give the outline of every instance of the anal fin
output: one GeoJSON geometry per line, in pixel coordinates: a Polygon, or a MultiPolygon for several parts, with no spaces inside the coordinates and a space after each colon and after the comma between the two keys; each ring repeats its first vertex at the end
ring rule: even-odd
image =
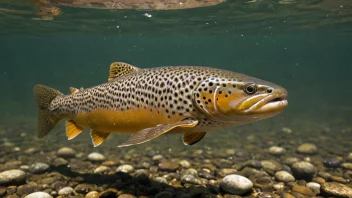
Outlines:
{"type": "Polygon", "coordinates": [[[94,130],[90,130],[92,131],[90,132],[92,140],[94,147],[96,147],[103,143],[107,137],[108,137],[110,133],[108,132],[99,132],[94,130]]]}
{"type": "Polygon", "coordinates": [[[79,127],[74,121],[70,120],[66,122],[66,134],[68,138],[68,140],[70,140],[74,138],[78,135],[83,131],[83,128],[79,127]]]}
{"type": "Polygon", "coordinates": [[[186,145],[191,145],[195,144],[201,140],[206,134],[206,132],[196,132],[192,133],[185,133],[183,136],[183,143],[186,145]]]}
{"type": "Polygon", "coordinates": [[[131,135],[127,141],[123,143],[118,146],[119,147],[129,146],[143,143],[151,140],[156,138],[161,135],[164,134],[177,127],[185,128],[189,128],[194,127],[198,124],[198,120],[185,120],[170,124],[161,124],[154,127],[144,129],[140,131],[135,134],[131,135]]]}

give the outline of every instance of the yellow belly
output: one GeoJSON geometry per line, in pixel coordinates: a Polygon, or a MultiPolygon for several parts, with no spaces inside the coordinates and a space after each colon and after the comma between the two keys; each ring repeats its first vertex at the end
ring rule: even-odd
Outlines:
{"type": "Polygon", "coordinates": [[[157,110],[150,111],[149,109],[133,109],[125,111],[119,111],[103,109],[104,110],[95,110],[90,112],[80,113],[69,117],[79,126],[83,128],[88,128],[103,132],[112,132],[128,134],[132,134],[137,132],[143,129],[155,126],[159,124],[167,124],[176,122],[184,119],[184,117],[178,116],[173,116],[169,118],[162,112],[158,113],[157,110]]]}

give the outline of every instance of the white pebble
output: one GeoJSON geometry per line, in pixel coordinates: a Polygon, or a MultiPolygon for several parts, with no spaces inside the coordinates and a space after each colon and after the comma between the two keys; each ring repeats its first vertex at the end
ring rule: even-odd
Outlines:
{"type": "Polygon", "coordinates": [[[58,191],[58,194],[62,196],[66,196],[72,194],[74,190],[70,187],[65,187],[61,189],[58,191]]]}
{"type": "Polygon", "coordinates": [[[105,157],[101,154],[96,152],[92,152],[94,153],[90,153],[88,156],[88,159],[91,161],[95,161],[97,162],[106,160],[105,159],[105,157]]]}
{"type": "Polygon", "coordinates": [[[232,174],[224,177],[220,184],[221,188],[226,192],[231,194],[240,195],[241,195],[247,192],[252,189],[253,185],[253,184],[250,180],[245,177],[239,175],[233,174],[232,174]]]}
{"type": "Polygon", "coordinates": [[[24,197],[25,198],[53,198],[52,196],[47,193],[43,192],[36,192],[32,193],[24,197]]]}

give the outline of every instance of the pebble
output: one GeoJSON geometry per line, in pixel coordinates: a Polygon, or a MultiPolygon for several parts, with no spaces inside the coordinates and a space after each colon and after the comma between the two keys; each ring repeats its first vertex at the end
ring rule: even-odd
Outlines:
{"type": "Polygon", "coordinates": [[[279,171],[275,173],[275,178],[279,181],[286,182],[284,183],[291,182],[295,181],[295,179],[291,174],[286,171],[279,171]]]}
{"type": "Polygon", "coordinates": [[[29,168],[29,172],[35,174],[40,174],[44,173],[49,170],[50,166],[48,164],[42,163],[36,163],[32,164],[29,168]]]}
{"type": "Polygon", "coordinates": [[[317,153],[317,148],[314,144],[308,143],[306,143],[301,145],[297,148],[297,152],[301,154],[308,154],[308,155],[317,153]]]}
{"type": "Polygon", "coordinates": [[[304,186],[295,185],[294,187],[293,185],[292,191],[297,192],[310,197],[314,197],[315,195],[315,193],[310,189],[304,186]]]}
{"type": "Polygon", "coordinates": [[[163,177],[157,177],[153,180],[159,183],[168,184],[167,180],[163,177]]]}
{"type": "Polygon", "coordinates": [[[103,166],[107,166],[110,167],[118,165],[118,162],[109,160],[108,161],[104,161],[102,164],[103,166]]]}
{"type": "Polygon", "coordinates": [[[198,176],[198,171],[192,168],[190,168],[182,172],[182,174],[187,174],[192,175],[196,177],[198,176]]]}
{"type": "Polygon", "coordinates": [[[59,157],[60,158],[55,158],[52,163],[52,165],[57,166],[64,166],[68,165],[68,161],[63,158],[59,157]]]}
{"type": "Polygon", "coordinates": [[[102,173],[107,172],[111,169],[110,168],[106,166],[101,166],[97,167],[94,171],[94,173],[98,174],[102,173]]]}
{"type": "Polygon", "coordinates": [[[336,158],[327,158],[329,159],[325,159],[323,162],[324,166],[325,166],[329,168],[336,168],[340,167],[341,163],[342,162],[338,159],[336,158]]]}
{"type": "Polygon", "coordinates": [[[24,171],[28,171],[29,170],[29,166],[27,165],[22,165],[21,164],[20,169],[24,171]]]}
{"type": "Polygon", "coordinates": [[[334,182],[326,182],[321,185],[321,189],[322,193],[324,193],[330,196],[343,197],[352,197],[352,188],[349,187],[343,184],[338,183],[334,182]]]}
{"type": "Polygon", "coordinates": [[[253,184],[250,180],[245,177],[239,175],[233,174],[232,175],[228,175],[223,178],[220,184],[222,190],[226,192],[231,194],[240,195],[244,194],[252,189],[253,185],[253,184]]]}
{"type": "Polygon", "coordinates": [[[341,166],[343,168],[350,170],[352,170],[352,163],[342,163],[341,166]]]}
{"type": "Polygon", "coordinates": [[[315,182],[310,182],[305,185],[312,190],[315,194],[319,194],[320,193],[320,189],[321,185],[315,182]]]}
{"type": "Polygon", "coordinates": [[[352,162],[352,152],[350,153],[349,153],[347,157],[347,161],[348,161],[352,162]]]}
{"type": "Polygon", "coordinates": [[[294,164],[296,162],[302,161],[298,158],[294,157],[288,157],[290,158],[286,158],[283,160],[283,164],[289,165],[290,166],[294,164]]]}
{"type": "Polygon", "coordinates": [[[119,172],[130,173],[134,172],[134,167],[132,165],[126,164],[124,165],[120,165],[116,170],[116,172],[119,172]]]}
{"type": "Polygon", "coordinates": [[[273,146],[269,148],[269,153],[273,155],[281,155],[285,153],[286,151],[286,149],[282,147],[274,146],[273,146]]]}
{"type": "Polygon", "coordinates": [[[278,163],[274,161],[264,160],[262,160],[261,163],[263,167],[263,168],[268,174],[272,175],[276,174],[274,173],[283,169],[283,166],[278,163]]]}
{"type": "Polygon", "coordinates": [[[90,192],[86,194],[85,198],[99,198],[99,192],[95,191],[90,191],[90,192]]]}
{"type": "Polygon", "coordinates": [[[16,184],[20,184],[24,183],[26,179],[26,175],[24,171],[17,169],[12,169],[14,170],[9,170],[1,172],[0,175],[0,186],[7,185],[16,184]]]}
{"type": "Polygon", "coordinates": [[[33,186],[26,184],[24,185],[22,185],[17,188],[17,190],[16,194],[20,196],[20,197],[24,197],[24,195],[27,195],[31,193],[35,192],[35,190],[33,186]]]}
{"type": "Polygon", "coordinates": [[[86,194],[91,191],[95,190],[95,186],[91,184],[81,184],[77,185],[74,189],[75,191],[79,193],[86,194]]]}
{"type": "Polygon", "coordinates": [[[293,164],[291,169],[296,179],[304,179],[311,180],[314,175],[316,171],[316,169],[310,162],[300,161],[302,162],[297,162],[293,164]]]}
{"type": "Polygon", "coordinates": [[[58,191],[58,194],[62,196],[66,196],[72,194],[74,190],[70,187],[65,187],[61,189],[58,191]]]}
{"type": "Polygon", "coordinates": [[[64,147],[60,148],[57,152],[57,155],[60,157],[66,158],[70,158],[75,157],[76,153],[77,152],[73,149],[68,147],[64,147]]]}
{"type": "Polygon", "coordinates": [[[159,170],[163,171],[172,172],[176,171],[179,167],[179,164],[175,162],[169,161],[162,161],[164,162],[160,162],[158,166],[159,168],[159,170]]]}
{"type": "Polygon", "coordinates": [[[159,161],[163,159],[164,157],[163,156],[158,154],[158,155],[153,156],[152,159],[154,161],[159,161]]]}
{"type": "Polygon", "coordinates": [[[25,198],[53,198],[52,196],[45,192],[35,192],[33,193],[32,193],[24,197],[25,198]]]}
{"type": "Polygon", "coordinates": [[[0,187],[0,197],[4,196],[5,194],[6,196],[7,191],[5,187],[0,187]]]}
{"type": "Polygon", "coordinates": [[[189,161],[185,160],[181,160],[180,162],[179,160],[179,165],[180,163],[181,167],[185,168],[189,168],[191,165],[189,161]]]}
{"type": "Polygon", "coordinates": [[[183,175],[181,178],[181,183],[186,184],[192,184],[196,185],[201,184],[201,181],[195,177],[196,176],[185,174],[187,175],[183,175]]]}
{"type": "Polygon", "coordinates": [[[122,194],[117,197],[119,198],[136,198],[136,196],[129,194],[122,194]]]}
{"type": "Polygon", "coordinates": [[[91,153],[88,155],[88,160],[92,161],[93,162],[100,162],[105,160],[105,156],[99,153],[95,152],[91,153]]]}
{"type": "Polygon", "coordinates": [[[219,175],[220,177],[224,177],[228,175],[236,173],[238,171],[236,169],[228,168],[224,168],[219,171],[219,175]]]}
{"type": "Polygon", "coordinates": [[[285,127],[282,128],[282,132],[283,132],[287,134],[291,134],[292,133],[292,129],[285,127]]]}

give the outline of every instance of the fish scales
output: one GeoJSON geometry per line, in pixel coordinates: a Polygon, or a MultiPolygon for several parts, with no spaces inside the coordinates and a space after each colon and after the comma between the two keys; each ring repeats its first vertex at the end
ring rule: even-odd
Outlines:
{"type": "Polygon", "coordinates": [[[184,133],[184,143],[190,145],[199,141],[207,131],[251,122],[275,115],[287,105],[286,95],[288,91],[272,83],[227,70],[198,66],[175,66],[141,69],[125,63],[117,63],[111,64],[109,81],[97,86],[80,90],[73,88],[70,95],[64,95],[52,89],[40,85],[35,87],[35,92],[39,106],[45,106],[38,110],[48,119],[39,114],[38,123],[47,124],[47,126],[38,129],[38,137],[44,136],[59,120],[64,119],[68,120],[66,125],[68,138],[72,139],[85,128],[92,128],[91,134],[95,147],[107,138],[107,134],[112,132],[132,134],[128,141],[122,146],[127,146],[145,142],[165,133],[184,133]],[[53,94],[48,98],[47,92],[53,94]],[[40,100],[49,101],[45,103],[40,100]]]}

